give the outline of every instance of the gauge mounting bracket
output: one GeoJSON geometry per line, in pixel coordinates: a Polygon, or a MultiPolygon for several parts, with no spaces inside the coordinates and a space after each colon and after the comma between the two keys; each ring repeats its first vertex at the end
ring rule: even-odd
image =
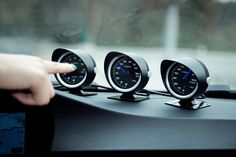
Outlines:
{"type": "Polygon", "coordinates": [[[136,94],[136,92],[140,91],[145,87],[149,80],[150,74],[149,68],[145,60],[141,57],[133,53],[128,53],[112,51],[106,55],[104,62],[104,72],[107,80],[110,85],[114,90],[119,92],[123,94],[122,95],[107,97],[110,99],[120,100],[124,101],[128,101],[137,102],[145,100],[149,98],[148,96],[141,96],[136,94]]]}
{"type": "Polygon", "coordinates": [[[52,61],[59,62],[75,64],[77,66],[77,70],[71,73],[64,74],[58,73],[54,74],[54,75],[56,79],[61,85],[60,87],[53,87],[59,90],[69,91],[69,92],[77,95],[86,96],[96,95],[98,93],[92,92],[86,92],[85,93],[84,88],[88,86],[92,83],[95,78],[96,74],[96,64],[93,58],[87,53],[83,51],[75,49],[59,48],[58,48],[53,51],[51,59],[52,61]],[[68,81],[67,78],[74,78],[74,80],[78,79],[75,83],[68,79],[68,81]],[[72,59],[75,58],[75,60],[72,59]]]}
{"type": "Polygon", "coordinates": [[[207,67],[200,61],[194,58],[188,57],[182,57],[184,58],[170,59],[166,59],[161,62],[161,75],[163,83],[168,92],[174,97],[178,99],[173,101],[167,102],[165,104],[185,109],[192,109],[194,110],[204,108],[210,106],[209,104],[204,101],[195,99],[202,95],[203,95],[208,86],[210,79],[209,73],[207,67]]]}

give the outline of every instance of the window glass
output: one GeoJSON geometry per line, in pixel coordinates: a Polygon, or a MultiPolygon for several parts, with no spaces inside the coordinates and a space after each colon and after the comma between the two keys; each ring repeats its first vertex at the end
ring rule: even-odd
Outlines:
{"type": "Polygon", "coordinates": [[[102,85],[108,85],[103,72],[103,61],[106,55],[110,51],[133,52],[143,57],[147,62],[153,75],[145,88],[152,89],[160,90],[164,89],[160,74],[160,64],[163,59],[168,58],[184,57],[185,56],[194,57],[205,63],[212,78],[212,83],[223,84],[228,84],[232,89],[236,89],[236,75],[235,71],[236,63],[236,19],[236,0],[49,0],[23,0],[19,1],[11,0],[0,0],[0,51],[6,53],[18,53],[35,55],[50,60],[53,50],[59,47],[80,49],[88,52],[93,56],[97,64],[98,72],[94,81],[102,85]]]}

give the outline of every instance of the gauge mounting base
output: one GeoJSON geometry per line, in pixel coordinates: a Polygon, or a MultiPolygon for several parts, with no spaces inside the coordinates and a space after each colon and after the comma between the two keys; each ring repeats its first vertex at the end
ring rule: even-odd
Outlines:
{"type": "Polygon", "coordinates": [[[97,95],[97,93],[95,92],[86,92],[82,89],[77,89],[79,90],[70,90],[69,93],[80,96],[90,96],[97,95]]]}
{"type": "Polygon", "coordinates": [[[112,99],[117,100],[125,101],[138,102],[143,101],[147,99],[149,99],[149,97],[147,96],[134,96],[134,93],[124,93],[121,95],[108,97],[108,99],[112,99]]]}
{"type": "Polygon", "coordinates": [[[209,104],[208,103],[204,101],[194,100],[173,100],[175,101],[166,102],[165,104],[176,107],[183,109],[187,109],[194,110],[201,109],[207,107],[208,107],[211,105],[209,104]]]}
{"type": "Polygon", "coordinates": [[[62,91],[67,91],[72,94],[82,96],[88,96],[97,95],[97,93],[95,92],[86,92],[82,89],[70,89],[66,87],[59,85],[61,86],[54,86],[55,89],[62,91]]]}

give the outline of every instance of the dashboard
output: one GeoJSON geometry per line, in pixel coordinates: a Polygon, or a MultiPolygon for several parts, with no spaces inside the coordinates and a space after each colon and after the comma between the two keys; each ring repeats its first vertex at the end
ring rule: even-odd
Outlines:
{"type": "Polygon", "coordinates": [[[189,153],[196,152],[200,153],[221,151],[219,152],[234,152],[236,149],[236,111],[235,100],[231,99],[205,98],[204,100],[211,106],[197,110],[183,109],[164,104],[167,102],[176,98],[151,94],[147,100],[139,102],[132,102],[108,99],[109,96],[117,95],[120,93],[112,92],[99,92],[95,95],[91,96],[80,96],[64,91],[56,90],[56,95],[49,105],[42,107],[34,107],[24,106],[7,96],[1,97],[8,100],[1,102],[1,108],[1,112],[23,112],[26,114],[25,129],[25,153],[43,153],[48,152],[56,154],[65,154],[73,152],[75,154],[89,152],[133,152],[177,153],[189,153]],[[3,106],[2,102],[7,102],[3,106]]]}
{"type": "Polygon", "coordinates": [[[52,100],[49,105],[42,107],[35,107],[23,106],[6,94],[1,94],[1,100],[5,100],[3,106],[1,103],[1,112],[10,113],[25,113],[25,143],[24,152],[17,154],[40,154],[49,153],[68,156],[69,154],[77,155],[83,153],[99,152],[102,153],[138,153],[145,152],[182,154],[209,153],[235,153],[236,147],[236,111],[235,100],[231,99],[205,98],[204,100],[211,106],[197,110],[183,109],[164,104],[165,102],[176,99],[172,97],[151,94],[147,100],[139,102],[131,102],[109,99],[107,97],[119,94],[115,92],[99,92],[95,95],[91,96],[80,96],[64,91],[56,90],[56,95],[52,100]]]}

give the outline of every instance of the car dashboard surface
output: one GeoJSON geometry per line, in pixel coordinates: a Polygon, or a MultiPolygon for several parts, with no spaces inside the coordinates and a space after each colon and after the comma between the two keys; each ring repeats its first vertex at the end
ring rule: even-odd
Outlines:
{"type": "MultiPolygon", "coordinates": [[[[158,153],[191,154],[200,153],[204,154],[209,153],[235,153],[236,147],[236,100],[232,99],[206,98],[202,99],[212,106],[196,110],[182,109],[164,104],[168,101],[174,100],[176,98],[151,94],[147,100],[139,102],[133,102],[108,99],[109,96],[120,95],[119,93],[105,92],[98,92],[97,95],[89,96],[81,96],[64,91],[56,90],[56,95],[52,100],[49,105],[41,107],[22,107],[20,104],[15,111],[20,109],[27,112],[30,120],[26,120],[26,127],[28,127],[26,144],[31,145],[26,147],[29,154],[42,153],[50,153],[58,155],[74,155],[94,152],[99,153],[146,153],[150,152],[158,153]]],[[[11,99],[6,105],[10,106],[17,102],[11,99]]],[[[4,99],[9,99],[5,96],[4,99]]]]}

